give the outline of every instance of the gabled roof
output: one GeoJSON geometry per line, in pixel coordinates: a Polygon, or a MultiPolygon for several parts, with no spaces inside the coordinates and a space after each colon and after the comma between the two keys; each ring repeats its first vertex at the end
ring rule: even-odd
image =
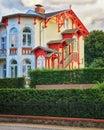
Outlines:
{"type": "Polygon", "coordinates": [[[54,49],[51,49],[47,47],[38,46],[31,51],[34,52],[39,49],[41,49],[47,52],[54,53],[58,53],[58,51],[54,49]]]}
{"type": "Polygon", "coordinates": [[[52,40],[47,43],[48,44],[52,44],[63,43],[65,41],[69,44],[73,42],[75,39],[73,38],[64,38],[66,39],[56,40],[52,40]]]}
{"type": "Polygon", "coordinates": [[[42,14],[35,12],[32,10],[28,10],[27,13],[20,13],[4,16],[2,17],[2,21],[3,23],[3,19],[8,18],[17,17],[17,16],[32,17],[36,17],[41,18],[47,21],[47,22],[53,18],[54,17],[58,17],[56,16],[64,14],[69,16],[67,17],[69,17],[74,21],[77,26],[77,27],[80,31],[80,33],[81,31],[83,35],[88,35],[89,33],[85,26],[84,26],[80,20],[73,11],[72,9],[67,9],[69,10],[62,10],[54,12],[42,14]]]}
{"type": "Polygon", "coordinates": [[[21,13],[18,13],[14,14],[3,16],[3,18],[10,18],[19,16],[30,17],[37,17],[44,18],[44,16],[37,13],[35,14],[29,14],[21,13]]]}
{"type": "Polygon", "coordinates": [[[72,34],[77,32],[79,30],[77,29],[67,29],[63,31],[62,34],[72,34]]]}
{"type": "Polygon", "coordinates": [[[58,14],[65,11],[66,10],[63,10],[54,12],[48,13],[46,13],[45,16],[47,18],[49,18],[58,14]]]}
{"type": "Polygon", "coordinates": [[[32,10],[28,10],[26,14],[31,15],[37,16],[38,17],[45,18],[45,14],[43,14],[36,12],[32,10]]]}
{"type": "Polygon", "coordinates": [[[76,38],[66,38],[65,40],[68,44],[72,43],[75,39],[76,38]]]}

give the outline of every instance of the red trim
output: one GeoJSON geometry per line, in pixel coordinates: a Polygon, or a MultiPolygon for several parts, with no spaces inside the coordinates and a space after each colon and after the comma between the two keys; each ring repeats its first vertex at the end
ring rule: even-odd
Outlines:
{"type": "Polygon", "coordinates": [[[50,58],[48,58],[48,68],[50,68],[50,58]]]}
{"type": "Polygon", "coordinates": [[[29,119],[40,119],[53,120],[62,120],[73,121],[77,121],[90,122],[100,123],[104,123],[104,120],[102,119],[96,119],[82,118],[70,118],[66,117],[68,118],[62,117],[56,117],[42,116],[33,116],[19,115],[5,115],[1,114],[0,117],[1,118],[17,118],[15,119],[20,118],[24,119],[22,118],[29,119]]]}
{"type": "Polygon", "coordinates": [[[51,18],[49,18],[45,20],[44,22],[44,26],[46,29],[47,25],[47,24],[51,18]]]}
{"type": "Polygon", "coordinates": [[[8,25],[8,18],[6,18],[5,20],[4,18],[5,27],[9,26],[8,25]]]}
{"type": "Polygon", "coordinates": [[[76,15],[72,10],[69,10],[68,12],[74,23],[73,22],[73,26],[75,22],[75,24],[80,31],[81,31],[82,35],[88,35],[90,33],[88,31],[79,19],[76,15]]]}
{"type": "Polygon", "coordinates": [[[66,16],[65,18],[65,13],[60,13],[60,14],[56,16],[56,21],[58,24],[58,32],[60,32],[60,29],[65,22],[66,16]]]}
{"type": "Polygon", "coordinates": [[[36,17],[34,17],[34,26],[36,23],[36,17]]]}
{"type": "Polygon", "coordinates": [[[17,53],[17,48],[10,48],[10,55],[16,55],[17,53]]]}
{"type": "Polygon", "coordinates": [[[47,27],[47,23],[53,18],[56,17],[56,21],[58,24],[58,31],[59,33],[62,26],[65,22],[66,19],[71,18],[72,20],[72,28],[74,28],[74,23],[80,31],[83,36],[84,34],[84,36],[89,34],[89,32],[88,31],[79,19],[74,12],[70,9],[66,11],[64,11],[53,16],[47,19],[46,19],[44,24],[46,24],[43,26],[47,27]]]}
{"type": "Polygon", "coordinates": [[[62,68],[64,68],[64,47],[62,47],[62,68]]]}
{"type": "Polygon", "coordinates": [[[20,24],[20,16],[18,16],[18,24],[20,24]]]}
{"type": "Polygon", "coordinates": [[[23,55],[30,54],[31,54],[32,48],[22,48],[22,53],[23,55]]]}
{"type": "Polygon", "coordinates": [[[58,68],[60,68],[60,58],[59,60],[60,57],[58,53],[58,68]]]}
{"type": "Polygon", "coordinates": [[[78,68],[80,68],[80,47],[79,36],[78,39],[78,68]]]}

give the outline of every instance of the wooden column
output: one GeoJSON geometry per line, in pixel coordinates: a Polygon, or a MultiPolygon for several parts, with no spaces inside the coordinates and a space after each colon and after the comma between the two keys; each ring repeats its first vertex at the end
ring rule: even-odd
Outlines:
{"type": "Polygon", "coordinates": [[[64,68],[64,47],[62,45],[62,68],[64,68]]]}
{"type": "Polygon", "coordinates": [[[78,39],[78,68],[80,68],[80,45],[79,36],[78,39]]]}

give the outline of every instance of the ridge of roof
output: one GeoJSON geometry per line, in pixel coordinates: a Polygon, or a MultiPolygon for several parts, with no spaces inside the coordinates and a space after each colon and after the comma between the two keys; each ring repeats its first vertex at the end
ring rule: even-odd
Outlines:
{"type": "Polygon", "coordinates": [[[33,14],[21,13],[15,13],[17,14],[12,14],[1,17],[4,18],[19,16],[24,16],[33,17],[37,16],[35,17],[45,18],[45,16],[43,15],[41,15],[37,13],[38,14],[33,14]]]}
{"type": "Polygon", "coordinates": [[[59,13],[66,11],[67,10],[62,10],[53,12],[47,13],[45,13],[46,18],[48,18],[53,16],[59,13]]]}
{"type": "Polygon", "coordinates": [[[30,9],[31,10],[29,10],[25,13],[17,13],[4,16],[3,17],[3,18],[12,17],[20,15],[21,16],[31,16],[29,17],[34,16],[39,17],[45,19],[45,18],[49,18],[55,15],[64,11],[66,10],[64,10],[53,12],[43,14],[39,13],[38,13],[30,9]]]}

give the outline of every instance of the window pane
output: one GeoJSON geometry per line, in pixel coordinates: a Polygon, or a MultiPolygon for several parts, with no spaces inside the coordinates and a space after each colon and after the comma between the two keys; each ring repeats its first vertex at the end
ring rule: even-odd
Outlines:
{"type": "Polygon", "coordinates": [[[31,33],[30,29],[26,28],[22,31],[25,32],[31,33]]]}
{"type": "Polygon", "coordinates": [[[16,28],[12,28],[10,32],[11,34],[15,34],[18,33],[18,32],[16,28]]]}
{"type": "Polygon", "coordinates": [[[26,45],[26,34],[23,34],[23,45],[26,45]]]}
{"type": "Polygon", "coordinates": [[[32,35],[28,34],[28,44],[30,47],[31,43],[31,36],[32,35]]]}
{"type": "Polygon", "coordinates": [[[10,43],[11,47],[17,47],[18,41],[18,30],[16,28],[12,28],[10,31],[10,43]]]}

